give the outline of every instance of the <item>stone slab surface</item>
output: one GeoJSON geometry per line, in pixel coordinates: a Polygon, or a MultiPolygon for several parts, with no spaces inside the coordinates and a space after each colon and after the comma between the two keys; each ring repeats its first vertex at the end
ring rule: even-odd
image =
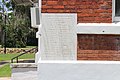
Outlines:
{"type": "Polygon", "coordinates": [[[87,63],[71,62],[71,61],[67,63],[66,61],[65,63],[59,62],[61,63],[55,62],[54,64],[54,60],[53,62],[45,62],[39,63],[39,68],[38,66],[39,73],[38,71],[39,76],[39,79],[37,80],[119,80],[120,78],[120,62],[116,62],[114,65],[114,62],[110,63],[105,63],[100,62],[100,65],[96,60],[96,63],[90,63],[92,62],[87,63]]]}
{"type": "Polygon", "coordinates": [[[42,14],[42,20],[41,37],[41,59],[44,60],[74,60],[76,59],[77,47],[77,37],[76,33],[77,19],[77,15],[75,14],[57,14],[49,13],[46,13],[42,14]]]}
{"type": "Polygon", "coordinates": [[[34,63],[11,63],[11,68],[37,68],[37,65],[34,63]]]}
{"type": "Polygon", "coordinates": [[[12,63],[11,65],[12,71],[12,75],[11,79],[14,80],[37,80],[38,76],[37,75],[37,65],[34,63],[12,63]]]}
{"type": "Polygon", "coordinates": [[[37,77],[38,79],[37,72],[37,68],[13,68],[12,71],[12,75],[11,80],[38,80],[37,77]]]}
{"type": "Polygon", "coordinates": [[[25,72],[13,73],[12,76],[12,80],[37,80],[37,71],[27,71],[29,72],[25,72]]]}
{"type": "Polygon", "coordinates": [[[120,30],[119,32],[120,28],[120,23],[116,24],[117,23],[110,23],[112,24],[108,23],[79,23],[77,26],[77,34],[115,34],[113,35],[117,34],[115,35],[120,34],[120,30]]]}

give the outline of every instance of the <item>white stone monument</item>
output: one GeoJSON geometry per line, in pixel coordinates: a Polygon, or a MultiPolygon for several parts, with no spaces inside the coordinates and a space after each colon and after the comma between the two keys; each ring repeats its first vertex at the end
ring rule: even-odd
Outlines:
{"type": "MultiPolygon", "coordinates": [[[[79,23],[77,26],[77,16],[76,14],[68,13],[70,14],[64,13],[59,14],[57,13],[42,13],[41,15],[41,1],[43,0],[39,0],[40,21],[41,24],[39,25],[37,35],[36,37],[38,38],[38,51],[36,54],[36,61],[38,69],[37,73],[36,71],[32,71],[32,69],[36,69],[36,65],[34,64],[13,64],[13,66],[12,70],[18,70],[19,72],[20,73],[16,73],[16,71],[13,73],[12,74],[14,78],[11,80],[28,79],[35,80],[39,79],[37,80],[119,80],[120,78],[120,62],[112,61],[77,61],[77,34],[120,34],[120,26],[117,22],[117,24],[106,24],[92,23],[94,24],[88,23],[79,23]],[[21,65],[16,69],[15,69],[17,65],[21,65]],[[25,69],[26,67],[30,69],[26,69],[25,69]],[[29,70],[29,72],[26,72],[26,70],[28,71],[29,70]],[[24,75],[24,77],[20,77],[24,75]],[[22,67],[22,68],[19,67],[23,66],[22,67]],[[25,72],[20,72],[23,71],[25,72]]],[[[25,2],[26,1],[16,0],[21,3],[25,2]]],[[[33,1],[38,1],[36,0],[25,0],[30,2],[33,1]]],[[[32,15],[33,18],[35,18],[35,15],[32,15]]],[[[33,20],[35,19],[31,19],[34,21],[32,22],[37,22],[33,20]]],[[[32,26],[35,27],[37,26],[32,26]]]]}
{"type": "Polygon", "coordinates": [[[41,41],[40,39],[41,47],[41,52],[40,57],[41,55],[41,60],[76,60],[77,46],[77,37],[76,33],[77,19],[77,15],[75,14],[55,14],[49,13],[51,14],[43,13],[42,15],[42,19],[41,36],[41,41]]]}

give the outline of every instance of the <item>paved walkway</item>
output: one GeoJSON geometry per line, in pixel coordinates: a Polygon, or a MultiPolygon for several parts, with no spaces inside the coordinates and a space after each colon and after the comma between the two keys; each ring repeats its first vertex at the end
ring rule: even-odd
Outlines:
{"type": "Polygon", "coordinates": [[[12,80],[8,77],[2,77],[4,78],[0,78],[0,80],[12,80]]]}
{"type": "MultiPolygon", "coordinates": [[[[38,80],[37,77],[37,73],[38,75],[37,71],[30,71],[31,69],[28,68],[29,71],[27,71],[25,72],[21,69],[20,71],[22,72],[17,72],[13,73],[15,72],[13,71],[11,79],[14,80],[38,80]]],[[[25,69],[24,68],[24,70],[25,70],[25,69]]],[[[0,78],[0,80],[1,80],[1,79],[0,78]]]]}

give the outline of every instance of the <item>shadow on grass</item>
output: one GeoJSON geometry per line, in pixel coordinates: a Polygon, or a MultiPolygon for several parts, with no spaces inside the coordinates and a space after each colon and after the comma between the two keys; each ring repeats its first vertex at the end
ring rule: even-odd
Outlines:
{"type": "Polygon", "coordinates": [[[0,77],[11,77],[11,72],[10,63],[5,64],[4,66],[0,67],[0,77]]]}

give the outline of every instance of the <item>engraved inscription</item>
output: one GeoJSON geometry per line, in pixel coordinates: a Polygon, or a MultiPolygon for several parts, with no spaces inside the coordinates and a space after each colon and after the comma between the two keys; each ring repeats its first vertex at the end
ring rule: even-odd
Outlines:
{"type": "Polygon", "coordinates": [[[43,44],[44,50],[41,55],[41,59],[44,60],[75,60],[76,56],[76,47],[77,43],[76,45],[77,40],[76,35],[77,37],[76,32],[76,27],[77,23],[76,18],[76,14],[43,14],[42,17],[42,40],[41,44],[43,44]]]}

